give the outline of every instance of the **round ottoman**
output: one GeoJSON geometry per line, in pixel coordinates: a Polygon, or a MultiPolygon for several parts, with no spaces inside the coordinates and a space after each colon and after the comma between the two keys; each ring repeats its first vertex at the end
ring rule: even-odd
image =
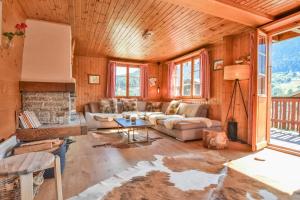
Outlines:
{"type": "Polygon", "coordinates": [[[224,149],[228,147],[229,140],[228,139],[226,132],[222,131],[212,130],[204,130],[203,133],[203,143],[204,147],[211,149],[224,149]]]}

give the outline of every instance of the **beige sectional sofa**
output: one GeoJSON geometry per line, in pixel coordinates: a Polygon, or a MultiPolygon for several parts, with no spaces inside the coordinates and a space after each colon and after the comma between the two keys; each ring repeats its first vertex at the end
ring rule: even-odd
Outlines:
{"type": "Polygon", "coordinates": [[[93,102],[89,103],[84,106],[84,111],[88,127],[90,129],[114,128],[118,126],[112,119],[115,118],[122,117],[122,113],[127,112],[136,114],[142,118],[149,120],[149,117],[155,117],[156,114],[160,116],[154,120],[153,129],[154,129],[171,136],[181,141],[185,141],[198,139],[202,139],[202,133],[204,129],[209,129],[220,130],[222,129],[220,121],[212,120],[207,119],[209,105],[205,103],[185,103],[181,102],[175,114],[175,117],[178,116],[183,118],[185,120],[177,120],[174,124],[171,129],[166,124],[170,119],[174,115],[165,115],[168,108],[170,102],[155,102],[155,109],[149,109],[149,104],[152,105],[151,103],[143,101],[136,101],[136,106],[134,110],[124,110],[125,106],[123,100],[118,100],[116,103],[116,108],[114,113],[102,113],[100,99],[99,102],[93,102]]]}

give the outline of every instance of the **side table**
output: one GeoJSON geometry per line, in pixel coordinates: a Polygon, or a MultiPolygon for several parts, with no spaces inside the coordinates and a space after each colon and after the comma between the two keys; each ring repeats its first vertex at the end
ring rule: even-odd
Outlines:
{"type": "Polygon", "coordinates": [[[3,176],[16,175],[20,177],[21,200],[33,200],[34,196],[33,193],[33,173],[39,171],[54,167],[55,176],[56,190],[56,194],[57,200],[63,200],[62,189],[61,176],[60,163],[60,159],[59,157],[47,152],[34,152],[13,156],[0,160],[0,175],[3,176]]]}

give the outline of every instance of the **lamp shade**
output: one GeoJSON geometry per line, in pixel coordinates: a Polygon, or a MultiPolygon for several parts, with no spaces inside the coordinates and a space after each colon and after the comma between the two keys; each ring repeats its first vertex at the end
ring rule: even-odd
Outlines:
{"type": "Polygon", "coordinates": [[[249,79],[250,73],[249,65],[229,65],[224,67],[224,80],[245,80],[249,79]]]}

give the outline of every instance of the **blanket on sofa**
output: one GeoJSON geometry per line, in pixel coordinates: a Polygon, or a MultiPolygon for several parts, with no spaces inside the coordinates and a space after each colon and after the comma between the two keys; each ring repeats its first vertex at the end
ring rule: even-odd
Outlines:
{"type": "Polygon", "coordinates": [[[151,124],[156,125],[157,125],[157,120],[173,119],[181,119],[185,117],[181,115],[166,115],[161,113],[159,114],[152,114],[148,116],[148,120],[149,120],[151,124]]]}
{"type": "Polygon", "coordinates": [[[94,119],[98,121],[113,121],[114,118],[119,118],[120,116],[120,114],[108,113],[102,113],[100,114],[96,114],[94,115],[94,119]]]}
{"type": "Polygon", "coordinates": [[[201,117],[193,117],[189,118],[168,118],[164,120],[164,124],[167,129],[173,129],[174,126],[178,123],[182,122],[197,123],[203,123],[208,127],[206,128],[210,128],[212,125],[212,121],[210,119],[201,117]]]}

